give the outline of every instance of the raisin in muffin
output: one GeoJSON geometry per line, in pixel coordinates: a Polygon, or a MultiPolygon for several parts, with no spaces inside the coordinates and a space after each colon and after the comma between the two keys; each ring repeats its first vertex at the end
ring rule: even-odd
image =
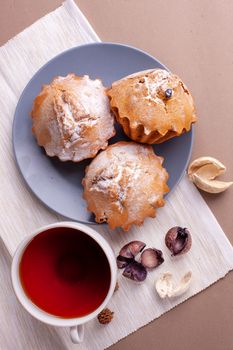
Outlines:
{"type": "Polygon", "coordinates": [[[99,79],[92,80],[87,76],[79,77],[69,73],[66,77],[57,77],[48,85],[44,85],[40,93],[34,101],[33,108],[31,114],[33,125],[32,129],[39,145],[43,146],[48,156],[56,156],[62,161],[70,161],[78,162],[84,159],[94,157],[100,149],[105,149],[108,144],[108,139],[115,135],[114,123],[114,119],[110,111],[109,101],[106,94],[106,90],[99,79]]]}
{"type": "Polygon", "coordinates": [[[178,136],[190,130],[191,126],[197,119],[193,100],[190,92],[179,77],[163,69],[153,69],[133,74],[113,83],[111,88],[107,91],[110,99],[110,104],[118,122],[122,125],[124,132],[133,140],[138,142],[151,144],[163,142],[175,136],[178,136]]]}
{"type": "Polygon", "coordinates": [[[166,171],[162,166],[163,159],[155,155],[151,146],[138,144],[133,142],[125,142],[121,141],[110,146],[96,157],[86,169],[86,173],[82,183],[84,187],[84,198],[87,202],[87,209],[95,214],[95,218],[97,223],[107,222],[112,230],[117,227],[121,227],[126,231],[134,224],[141,225],[146,217],[155,217],[156,208],[161,207],[165,204],[163,197],[165,193],[169,190],[167,185],[168,175],[166,171]]]}

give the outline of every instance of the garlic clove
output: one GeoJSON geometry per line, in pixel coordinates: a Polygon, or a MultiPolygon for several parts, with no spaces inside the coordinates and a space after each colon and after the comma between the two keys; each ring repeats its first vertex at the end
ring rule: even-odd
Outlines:
{"type": "Polygon", "coordinates": [[[119,257],[120,256],[127,258],[133,258],[138,254],[144,249],[146,245],[144,242],[138,241],[132,241],[130,242],[124,246],[122,248],[119,253],[119,257]]]}
{"type": "Polygon", "coordinates": [[[229,182],[214,180],[209,180],[199,176],[200,175],[194,174],[193,175],[193,181],[198,188],[206,192],[211,193],[220,193],[228,189],[233,183],[233,182],[229,182]]]}
{"type": "Polygon", "coordinates": [[[192,175],[194,173],[199,169],[207,165],[211,166],[210,167],[215,169],[216,172],[217,170],[217,175],[221,175],[220,174],[225,172],[226,171],[226,167],[218,160],[212,157],[200,157],[196,159],[189,165],[188,171],[188,175],[192,175]]]}
{"type": "Polygon", "coordinates": [[[143,251],[141,255],[141,264],[146,268],[151,269],[156,267],[160,265],[164,262],[163,254],[162,251],[154,248],[148,248],[143,251]]]}
{"type": "Polygon", "coordinates": [[[165,272],[167,273],[163,273],[157,281],[156,280],[155,287],[157,292],[161,298],[165,298],[168,294],[170,295],[173,289],[172,276],[173,275],[169,272],[165,272]]]}
{"type": "Polygon", "coordinates": [[[174,256],[179,255],[187,253],[190,249],[192,244],[192,238],[190,233],[187,228],[184,228],[177,226],[170,228],[165,237],[165,243],[167,247],[171,252],[173,257],[174,256]]]}
{"type": "Polygon", "coordinates": [[[197,171],[193,174],[199,175],[197,176],[202,177],[211,180],[215,179],[216,177],[225,172],[225,170],[220,170],[212,165],[213,164],[209,164],[205,165],[196,170],[197,171]]]}
{"type": "Polygon", "coordinates": [[[189,271],[182,277],[178,285],[175,287],[173,283],[173,278],[171,273],[167,272],[161,275],[157,281],[155,282],[155,286],[156,290],[160,297],[164,299],[166,297],[170,298],[175,297],[177,297],[184,294],[189,288],[191,283],[192,275],[191,271],[189,271]]]}
{"type": "Polygon", "coordinates": [[[230,187],[233,183],[233,182],[218,181],[214,179],[218,176],[226,171],[226,167],[222,163],[216,159],[212,157],[200,157],[191,163],[188,169],[188,175],[191,181],[199,188],[204,191],[211,193],[219,193],[224,191],[230,187]]]}
{"type": "Polygon", "coordinates": [[[135,261],[126,266],[126,267],[123,273],[123,276],[130,279],[134,281],[141,282],[145,280],[147,276],[147,272],[144,266],[141,264],[135,261]]]}
{"type": "Polygon", "coordinates": [[[167,294],[169,298],[170,297],[176,297],[181,295],[185,293],[189,288],[191,283],[192,273],[193,272],[189,271],[181,278],[179,285],[175,288],[167,294]]]}

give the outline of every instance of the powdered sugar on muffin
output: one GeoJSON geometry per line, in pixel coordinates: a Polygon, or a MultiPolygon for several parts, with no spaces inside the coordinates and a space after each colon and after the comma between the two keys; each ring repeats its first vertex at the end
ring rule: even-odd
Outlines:
{"type": "Polygon", "coordinates": [[[159,69],[154,69],[143,71],[133,74],[113,83],[111,88],[108,91],[111,107],[115,115],[117,120],[122,126],[125,132],[132,140],[148,144],[160,143],[190,130],[191,126],[197,119],[193,100],[189,91],[179,77],[165,70],[159,69]]]}
{"type": "Polygon", "coordinates": [[[166,183],[168,176],[167,172],[162,166],[163,159],[155,155],[151,146],[138,144],[131,142],[119,142],[110,146],[96,157],[87,168],[85,177],[82,182],[84,187],[84,196],[88,205],[88,209],[95,214],[97,222],[107,222],[112,230],[116,227],[121,227],[125,230],[128,230],[132,224],[142,224],[145,218],[149,216],[154,217],[156,208],[164,205],[163,194],[169,191],[166,183]]]}
{"type": "Polygon", "coordinates": [[[31,115],[33,122],[33,131],[37,139],[39,145],[44,147],[48,156],[58,156],[60,160],[64,161],[71,160],[77,162],[87,158],[94,157],[100,149],[105,149],[108,144],[107,140],[115,134],[114,125],[114,120],[110,112],[109,102],[106,94],[105,89],[100,80],[91,80],[88,76],[78,77],[73,74],[70,74],[65,77],[57,77],[48,85],[43,86],[41,93],[35,99],[31,115]]]}

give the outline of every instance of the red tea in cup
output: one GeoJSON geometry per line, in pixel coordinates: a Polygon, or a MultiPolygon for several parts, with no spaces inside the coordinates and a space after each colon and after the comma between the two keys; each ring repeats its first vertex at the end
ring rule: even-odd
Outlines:
{"type": "Polygon", "coordinates": [[[40,233],[29,242],[24,251],[19,266],[19,272],[21,283],[26,294],[31,301],[41,309],[50,314],[64,318],[73,318],[85,316],[98,308],[107,296],[109,290],[111,279],[111,274],[108,260],[104,252],[98,243],[88,235],[76,229],[63,227],[56,227],[40,233]]]}

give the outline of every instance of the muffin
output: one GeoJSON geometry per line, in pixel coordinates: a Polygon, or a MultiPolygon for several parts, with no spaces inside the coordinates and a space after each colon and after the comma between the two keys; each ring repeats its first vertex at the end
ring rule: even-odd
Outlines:
{"type": "Polygon", "coordinates": [[[112,87],[107,92],[110,99],[110,104],[118,122],[122,125],[124,131],[128,137],[137,142],[153,144],[163,142],[190,130],[191,126],[197,119],[192,96],[187,88],[179,77],[165,70],[159,69],[152,69],[133,74],[113,83],[112,87]]]}
{"type": "Polygon", "coordinates": [[[95,219],[97,223],[107,222],[111,229],[122,227],[126,232],[134,224],[141,225],[146,217],[155,217],[156,208],[164,206],[163,194],[169,191],[167,184],[168,176],[166,171],[162,166],[163,158],[156,156],[153,151],[152,146],[139,144],[132,142],[125,142],[121,141],[110,146],[104,151],[98,154],[97,156],[86,169],[86,173],[82,183],[84,187],[84,192],[83,196],[87,203],[87,209],[95,214],[95,219]]]}
{"type": "Polygon", "coordinates": [[[57,77],[48,85],[44,85],[39,95],[35,98],[31,115],[33,126],[32,130],[37,140],[39,146],[44,147],[47,155],[51,157],[56,156],[62,161],[69,161],[78,162],[88,158],[93,158],[100,149],[105,149],[108,144],[108,139],[115,135],[114,123],[114,119],[110,111],[109,100],[106,94],[106,90],[99,79],[91,80],[87,75],[80,77],[73,74],[69,74],[65,77],[57,77]]]}

